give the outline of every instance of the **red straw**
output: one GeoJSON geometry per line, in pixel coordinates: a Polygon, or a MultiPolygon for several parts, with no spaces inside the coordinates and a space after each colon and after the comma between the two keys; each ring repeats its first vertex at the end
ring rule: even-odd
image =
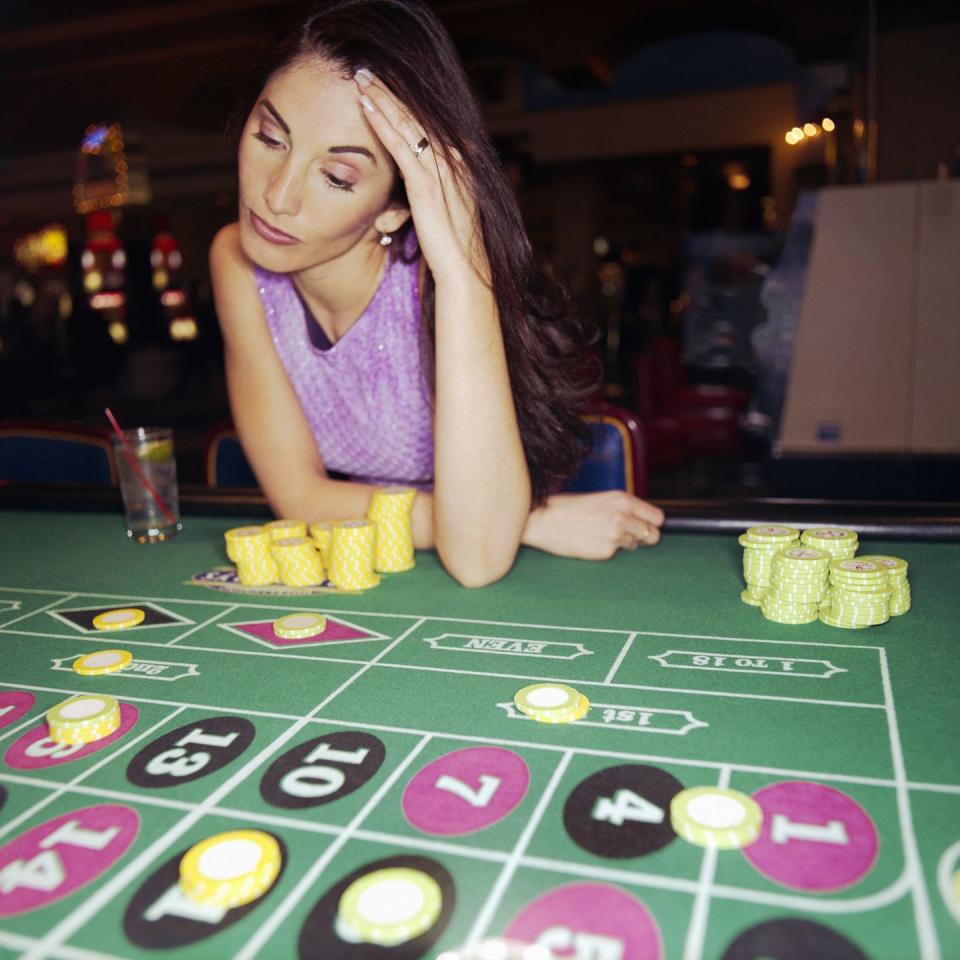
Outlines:
{"type": "Polygon", "coordinates": [[[130,447],[126,437],[118,422],[109,407],[105,407],[105,413],[121,443],[124,454],[127,460],[144,486],[149,492],[166,519],[172,525],[176,524],[174,517],[151,482],[143,472],[134,454],[130,447]]]}

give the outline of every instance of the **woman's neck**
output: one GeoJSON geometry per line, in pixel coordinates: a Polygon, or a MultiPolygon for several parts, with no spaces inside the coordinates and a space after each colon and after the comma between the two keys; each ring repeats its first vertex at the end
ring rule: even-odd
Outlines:
{"type": "Polygon", "coordinates": [[[342,256],[291,275],[292,282],[313,316],[333,344],[341,339],[363,313],[379,287],[387,261],[387,251],[379,245],[360,243],[342,256]]]}

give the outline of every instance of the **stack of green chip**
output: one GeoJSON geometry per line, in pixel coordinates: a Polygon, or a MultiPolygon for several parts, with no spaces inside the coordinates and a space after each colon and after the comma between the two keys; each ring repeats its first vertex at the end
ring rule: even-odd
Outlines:
{"type": "Polygon", "coordinates": [[[858,536],[856,532],[848,529],[835,527],[823,527],[805,530],[800,538],[802,545],[827,552],[833,559],[850,559],[855,555],[858,547],[858,536]]]}
{"type": "Polygon", "coordinates": [[[820,620],[828,625],[856,629],[885,623],[889,618],[889,601],[891,594],[886,566],[861,558],[842,560],[835,560],[830,565],[829,577],[831,586],[829,598],[820,611],[820,620]]]}
{"type": "Polygon", "coordinates": [[[911,590],[907,575],[908,565],[906,561],[901,558],[885,555],[860,556],[859,559],[878,564],[886,569],[888,581],[891,591],[889,602],[889,616],[898,616],[906,613],[911,608],[911,590]]]}
{"type": "Polygon", "coordinates": [[[752,526],[739,537],[739,543],[744,548],[743,561],[743,572],[746,588],[741,594],[741,598],[744,602],[754,606],[760,606],[769,587],[772,575],[773,559],[781,550],[799,545],[800,532],[796,528],[780,525],[752,526]]]}
{"type": "Polygon", "coordinates": [[[797,624],[815,622],[819,615],[819,605],[827,594],[827,576],[831,556],[823,550],[800,546],[783,549],[774,556],[771,581],[761,605],[762,614],[768,619],[782,623],[797,624]]]}

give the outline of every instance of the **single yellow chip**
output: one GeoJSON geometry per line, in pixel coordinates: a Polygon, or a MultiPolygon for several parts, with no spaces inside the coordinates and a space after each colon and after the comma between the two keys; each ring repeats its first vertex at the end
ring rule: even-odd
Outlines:
{"type": "Polygon", "coordinates": [[[129,666],[133,659],[132,655],[128,651],[116,649],[109,649],[86,654],[76,659],[73,663],[73,670],[77,673],[84,676],[101,675],[118,672],[129,666]]]}
{"type": "Polygon", "coordinates": [[[136,626],[143,622],[145,618],[145,612],[138,608],[119,608],[100,613],[93,618],[93,626],[99,630],[105,630],[124,629],[136,626]]]}
{"type": "Polygon", "coordinates": [[[583,717],[589,709],[589,701],[571,686],[560,683],[537,683],[523,688],[514,695],[514,705],[524,714],[539,722],[548,723],[562,723],[571,722],[583,717]]]}
{"type": "Polygon", "coordinates": [[[282,857],[278,841],[271,834],[255,830],[235,830],[214,835],[192,846],[179,862],[179,885],[189,899],[206,905],[229,909],[241,906],[258,898],[270,889],[280,872],[282,857]]]}
{"type": "Polygon", "coordinates": [[[673,798],[670,805],[671,825],[677,834],[695,845],[723,849],[733,849],[748,846],[759,838],[763,822],[763,811],[753,798],[739,791],[714,787],[697,787],[680,791],[673,798]]]}
{"type": "Polygon", "coordinates": [[[443,901],[441,888],[432,876],[420,870],[399,867],[376,870],[359,878],[347,887],[340,899],[337,920],[338,932],[346,933],[349,939],[386,946],[395,946],[420,936],[436,923],[441,914],[443,901]]]}
{"type": "Polygon", "coordinates": [[[304,639],[320,635],[326,628],[326,617],[320,614],[304,612],[285,615],[274,621],[273,626],[274,633],[278,636],[285,639],[304,639]]]}

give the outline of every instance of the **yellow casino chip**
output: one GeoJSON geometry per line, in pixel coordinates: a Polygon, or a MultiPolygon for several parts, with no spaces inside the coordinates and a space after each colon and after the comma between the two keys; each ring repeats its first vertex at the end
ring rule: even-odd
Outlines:
{"type": "Polygon", "coordinates": [[[120,608],[102,612],[95,616],[92,622],[94,627],[99,630],[105,630],[124,629],[136,626],[143,622],[145,618],[145,612],[138,608],[120,608]]]}
{"type": "Polygon", "coordinates": [[[49,710],[46,715],[49,728],[50,737],[54,742],[67,744],[88,743],[108,736],[119,728],[121,717],[119,702],[115,698],[105,695],[92,695],[80,694],[60,703],[49,710]]]}
{"type": "Polygon", "coordinates": [[[77,673],[84,676],[101,675],[118,672],[126,668],[133,660],[132,654],[125,650],[109,649],[90,653],[77,658],[73,663],[73,670],[77,673]]]}
{"type": "Polygon", "coordinates": [[[316,636],[323,633],[326,627],[326,617],[320,614],[305,612],[285,615],[277,619],[273,624],[274,633],[278,636],[285,639],[304,639],[316,636]]]}
{"type": "Polygon", "coordinates": [[[436,880],[425,872],[410,868],[383,868],[362,876],[349,885],[341,897],[338,908],[337,930],[343,939],[386,946],[394,946],[416,938],[431,928],[440,917],[443,901],[442,892],[436,880]]]}
{"type": "Polygon", "coordinates": [[[514,695],[514,704],[518,710],[535,720],[546,723],[560,723],[571,722],[583,717],[589,709],[589,701],[572,687],[561,683],[537,683],[523,688],[514,695]]]}
{"type": "Polygon", "coordinates": [[[282,857],[278,841],[271,835],[262,831],[243,829],[216,834],[192,846],[179,862],[179,887],[190,900],[210,906],[229,909],[244,905],[260,897],[270,889],[280,872],[282,857]]]}
{"type": "Polygon", "coordinates": [[[683,790],[673,797],[670,807],[671,826],[678,835],[695,845],[723,849],[735,849],[747,846],[759,838],[763,822],[763,811],[753,798],[739,791],[714,787],[697,787],[683,790]]]}

